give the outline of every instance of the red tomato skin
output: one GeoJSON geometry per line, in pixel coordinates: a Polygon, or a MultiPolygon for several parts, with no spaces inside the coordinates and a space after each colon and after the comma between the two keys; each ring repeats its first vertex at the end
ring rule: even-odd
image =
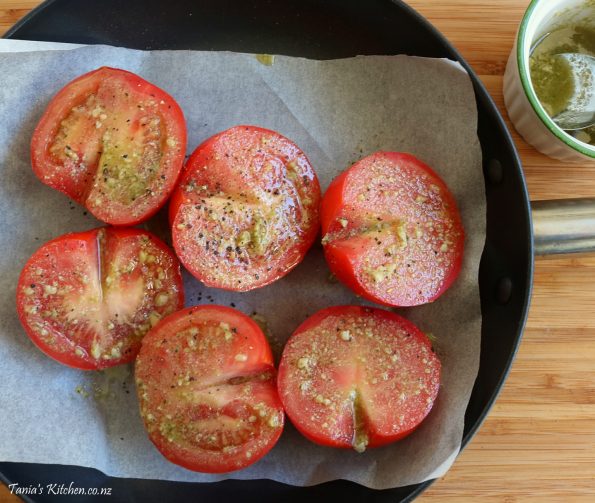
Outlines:
{"type": "MultiPolygon", "coordinates": [[[[159,441],[150,436],[149,439],[162,455],[171,462],[188,470],[203,473],[218,474],[235,472],[243,469],[255,463],[267,455],[278,441],[283,431],[283,423],[282,426],[272,439],[270,448],[259,452],[250,459],[250,463],[243,466],[235,466],[230,462],[223,459],[220,464],[216,465],[189,461],[184,457],[174,451],[170,451],[159,441]]],[[[281,401],[277,405],[282,408],[281,401]]]]}
{"type": "MultiPolygon", "coordinates": [[[[348,450],[352,450],[353,446],[337,439],[331,439],[320,434],[320,431],[314,431],[306,429],[298,420],[293,418],[286,410],[286,414],[289,418],[293,426],[307,439],[315,444],[323,446],[348,450]]],[[[393,443],[406,437],[415,431],[421,424],[420,422],[418,425],[393,436],[382,436],[369,432],[369,439],[368,448],[372,448],[379,447],[393,443]]]]}
{"type": "Polygon", "coordinates": [[[185,202],[184,192],[182,187],[193,175],[198,169],[205,165],[206,160],[212,155],[211,149],[218,139],[233,130],[247,129],[253,132],[279,137],[297,149],[295,143],[276,132],[261,127],[249,125],[238,125],[217,134],[207,139],[197,147],[188,159],[183,169],[180,181],[170,200],[169,209],[169,220],[172,227],[172,235],[174,246],[182,263],[191,274],[207,286],[226,290],[243,292],[266,286],[286,275],[300,263],[316,239],[319,231],[319,224],[318,207],[321,196],[319,182],[310,162],[302,152],[310,171],[311,178],[310,185],[312,192],[311,196],[316,202],[316,213],[312,224],[294,247],[293,259],[292,263],[285,265],[281,270],[275,267],[271,273],[260,274],[260,280],[252,280],[248,282],[244,282],[239,286],[222,285],[220,282],[209,280],[205,273],[186,260],[180,251],[183,247],[181,234],[176,228],[174,224],[182,206],[185,202]]]}
{"type": "MultiPolygon", "coordinates": [[[[458,222],[456,226],[461,238],[454,243],[455,257],[441,286],[428,298],[423,302],[415,302],[411,303],[391,300],[376,294],[358,279],[354,267],[354,260],[366,254],[367,247],[346,249],[337,247],[331,242],[323,246],[326,261],[329,267],[338,280],[353,291],[358,296],[381,305],[389,307],[409,307],[435,301],[452,285],[459,276],[462,266],[464,251],[464,230],[457,213],[458,222]]],[[[337,220],[342,210],[348,203],[345,198],[346,187],[359,162],[346,170],[332,181],[323,197],[320,208],[322,236],[337,229],[337,220]]],[[[398,162],[404,161],[414,164],[433,178],[435,183],[444,189],[443,196],[451,207],[456,209],[456,202],[448,188],[439,176],[428,166],[412,155],[407,153],[387,152],[377,152],[368,158],[385,156],[398,162]]]]}
{"type": "MultiPolygon", "coordinates": [[[[26,286],[24,271],[28,264],[33,261],[43,248],[41,248],[31,257],[20,276],[17,286],[16,302],[17,308],[17,313],[22,326],[31,340],[39,350],[57,362],[75,369],[86,370],[97,370],[97,367],[85,360],[74,355],[64,355],[63,353],[53,350],[52,347],[43,343],[36,332],[30,326],[26,318],[25,307],[25,298],[22,292],[26,286]]],[[[60,243],[66,238],[87,240],[91,237],[88,232],[83,232],[79,233],[71,233],[53,239],[48,242],[44,246],[50,245],[54,243],[60,243]]]]}
{"type": "Polygon", "coordinates": [[[133,73],[122,69],[107,67],[101,67],[78,77],[64,86],[51,100],[33,132],[30,148],[31,163],[34,173],[41,182],[62,193],[88,209],[97,218],[112,226],[134,226],[147,220],[156,214],[165,204],[178,182],[184,161],[187,142],[187,133],[184,115],[179,105],[169,94],[133,73]],[[161,107],[171,119],[169,123],[179,140],[178,152],[170,164],[176,166],[174,176],[171,176],[161,191],[161,196],[150,209],[137,216],[131,214],[107,219],[88,206],[85,200],[94,176],[93,170],[87,170],[85,186],[72,185],[71,181],[47,176],[49,172],[59,169],[48,154],[48,149],[58,129],[57,121],[81,101],[80,95],[93,92],[97,87],[98,81],[110,75],[117,75],[134,88],[150,90],[155,99],[163,102],[161,107]],[[76,93],[71,92],[75,86],[82,92],[76,93]]]}
{"type": "MultiPolygon", "coordinates": [[[[304,321],[291,335],[286,347],[290,345],[292,339],[307,331],[315,328],[324,320],[331,316],[344,317],[349,315],[358,316],[367,316],[371,313],[378,318],[394,322],[395,320],[419,341],[431,348],[431,344],[428,338],[410,321],[392,312],[382,309],[351,305],[332,306],[319,311],[304,321]]],[[[291,379],[289,364],[286,360],[285,349],[279,367],[277,379],[278,383],[279,395],[284,406],[285,412],[293,425],[302,435],[312,442],[322,446],[345,449],[352,449],[353,445],[337,438],[332,438],[324,434],[323,429],[309,429],[303,425],[299,415],[301,411],[295,411],[285,399],[284,391],[291,379]]],[[[368,441],[367,448],[375,448],[395,442],[406,437],[415,431],[423,423],[424,416],[412,427],[401,430],[391,435],[380,435],[367,429],[368,441]]],[[[439,390],[439,383],[431,392],[433,405],[439,390]]],[[[437,364],[438,383],[440,381],[441,366],[438,359],[437,364]]]]}
{"type": "MultiPolygon", "coordinates": [[[[16,301],[17,313],[22,326],[34,345],[45,354],[60,364],[79,370],[101,370],[114,366],[129,363],[135,359],[138,351],[125,354],[120,358],[97,364],[76,355],[61,352],[44,343],[39,334],[30,326],[25,309],[26,298],[22,292],[27,285],[25,272],[28,267],[33,267],[37,257],[45,253],[45,249],[54,244],[66,244],[68,250],[72,251],[78,247],[77,242],[91,242],[96,240],[97,232],[101,229],[93,229],[88,231],[69,233],[50,240],[34,253],[27,262],[22,271],[17,286],[16,301]]],[[[176,268],[174,272],[175,284],[179,293],[177,306],[180,310],[184,305],[184,291],[179,262],[170,248],[150,232],[134,228],[118,227],[102,227],[114,235],[121,238],[137,236],[148,236],[153,244],[174,261],[176,268]]]]}
{"type": "MultiPolygon", "coordinates": [[[[168,337],[163,331],[169,326],[176,326],[184,322],[184,318],[201,317],[205,320],[215,319],[236,327],[239,334],[250,340],[250,345],[255,351],[251,351],[245,370],[248,375],[258,372],[270,372],[275,374],[274,360],[268,341],[259,326],[249,317],[237,310],[226,306],[214,305],[200,305],[183,309],[164,318],[155,325],[143,340],[143,346],[139,355],[136,372],[138,386],[140,376],[146,383],[148,374],[155,373],[161,374],[167,372],[166,358],[151,356],[153,344],[168,337]],[[138,371],[142,361],[145,370],[138,371]]],[[[275,388],[275,394],[270,394],[269,390],[261,390],[261,399],[267,401],[269,406],[280,412],[280,422],[265,446],[260,446],[260,450],[251,448],[252,454],[249,458],[237,459],[237,453],[232,455],[222,452],[211,458],[203,459],[199,456],[187,456],[158,433],[152,435],[149,431],[149,424],[141,402],[141,415],[151,441],[163,456],[171,462],[192,471],[204,473],[228,473],[242,469],[255,463],[267,454],[279,440],[283,430],[285,417],[282,405],[275,388]]],[[[185,367],[179,366],[179,372],[183,371],[185,367]]],[[[251,400],[256,403],[256,395],[251,400]]]]}

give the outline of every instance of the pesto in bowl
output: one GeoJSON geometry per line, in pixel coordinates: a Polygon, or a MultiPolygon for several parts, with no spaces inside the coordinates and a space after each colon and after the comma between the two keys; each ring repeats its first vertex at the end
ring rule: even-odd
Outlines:
{"type": "MultiPolygon", "coordinates": [[[[536,45],[530,57],[529,65],[532,84],[539,101],[548,115],[554,117],[565,109],[574,92],[574,79],[569,64],[562,58],[555,57],[556,55],[566,53],[580,53],[595,56],[595,26],[584,24],[572,24],[558,26],[550,31],[548,35],[536,45]]],[[[591,145],[595,145],[595,125],[582,130],[567,132],[578,140],[591,145]]]]}

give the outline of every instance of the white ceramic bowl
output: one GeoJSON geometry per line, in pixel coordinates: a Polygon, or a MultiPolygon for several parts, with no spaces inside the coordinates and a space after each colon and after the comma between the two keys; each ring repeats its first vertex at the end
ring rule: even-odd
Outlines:
{"type": "Polygon", "coordinates": [[[529,69],[529,55],[533,42],[546,32],[547,28],[553,25],[586,19],[595,20],[595,0],[532,0],[523,18],[509,59],[504,77],[504,100],[510,119],[521,136],[538,150],[553,158],[569,162],[595,161],[595,147],[581,142],[559,128],[547,114],[541,105],[532,87],[529,69]]]}

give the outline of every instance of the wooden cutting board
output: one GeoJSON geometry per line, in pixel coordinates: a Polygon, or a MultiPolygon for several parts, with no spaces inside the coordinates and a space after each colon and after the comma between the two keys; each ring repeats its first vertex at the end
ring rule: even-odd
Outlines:
{"type": "MultiPolygon", "coordinates": [[[[536,259],[534,292],[531,310],[523,341],[509,378],[496,404],[477,435],[444,478],[436,482],[418,501],[423,502],[439,502],[492,501],[496,502],[595,501],[595,255],[536,259]]],[[[506,118],[502,97],[502,76],[519,22],[529,2],[524,0],[409,0],[409,4],[429,19],[457,48],[480,76],[506,118]]],[[[522,159],[532,200],[578,197],[595,197],[595,163],[568,166],[539,154],[512,131],[522,159]]],[[[1,34],[40,2],[36,0],[0,0],[0,30],[1,34]]],[[[19,501],[7,488],[0,485],[0,502],[19,501]]]]}

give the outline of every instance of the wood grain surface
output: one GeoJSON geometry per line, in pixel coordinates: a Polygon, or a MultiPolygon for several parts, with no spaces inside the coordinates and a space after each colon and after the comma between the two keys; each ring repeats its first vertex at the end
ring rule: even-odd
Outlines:
{"type": "MultiPolygon", "coordinates": [[[[434,484],[418,501],[425,502],[460,502],[473,501],[502,502],[595,501],[595,255],[536,259],[534,293],[529,319],[521,347],[508,380],[496,404],[479,432],[445,477],[434,484]]],[[[459,50],[480,76],[508,121],[502,98],[502,76],[519,22],[529,0],[409,0],[410,4],[431,21],[459,50]]],[[[595,163],[568,166],[539,154],[513,131],[523,163],[532,200],[588,196],[595,197],[595,163]]],[[[0,29],[2,33],[40,2],[33,0],[0,0],[0,29]]],[[[19,501],[0,485],[0,502],[19,501]]]]}

